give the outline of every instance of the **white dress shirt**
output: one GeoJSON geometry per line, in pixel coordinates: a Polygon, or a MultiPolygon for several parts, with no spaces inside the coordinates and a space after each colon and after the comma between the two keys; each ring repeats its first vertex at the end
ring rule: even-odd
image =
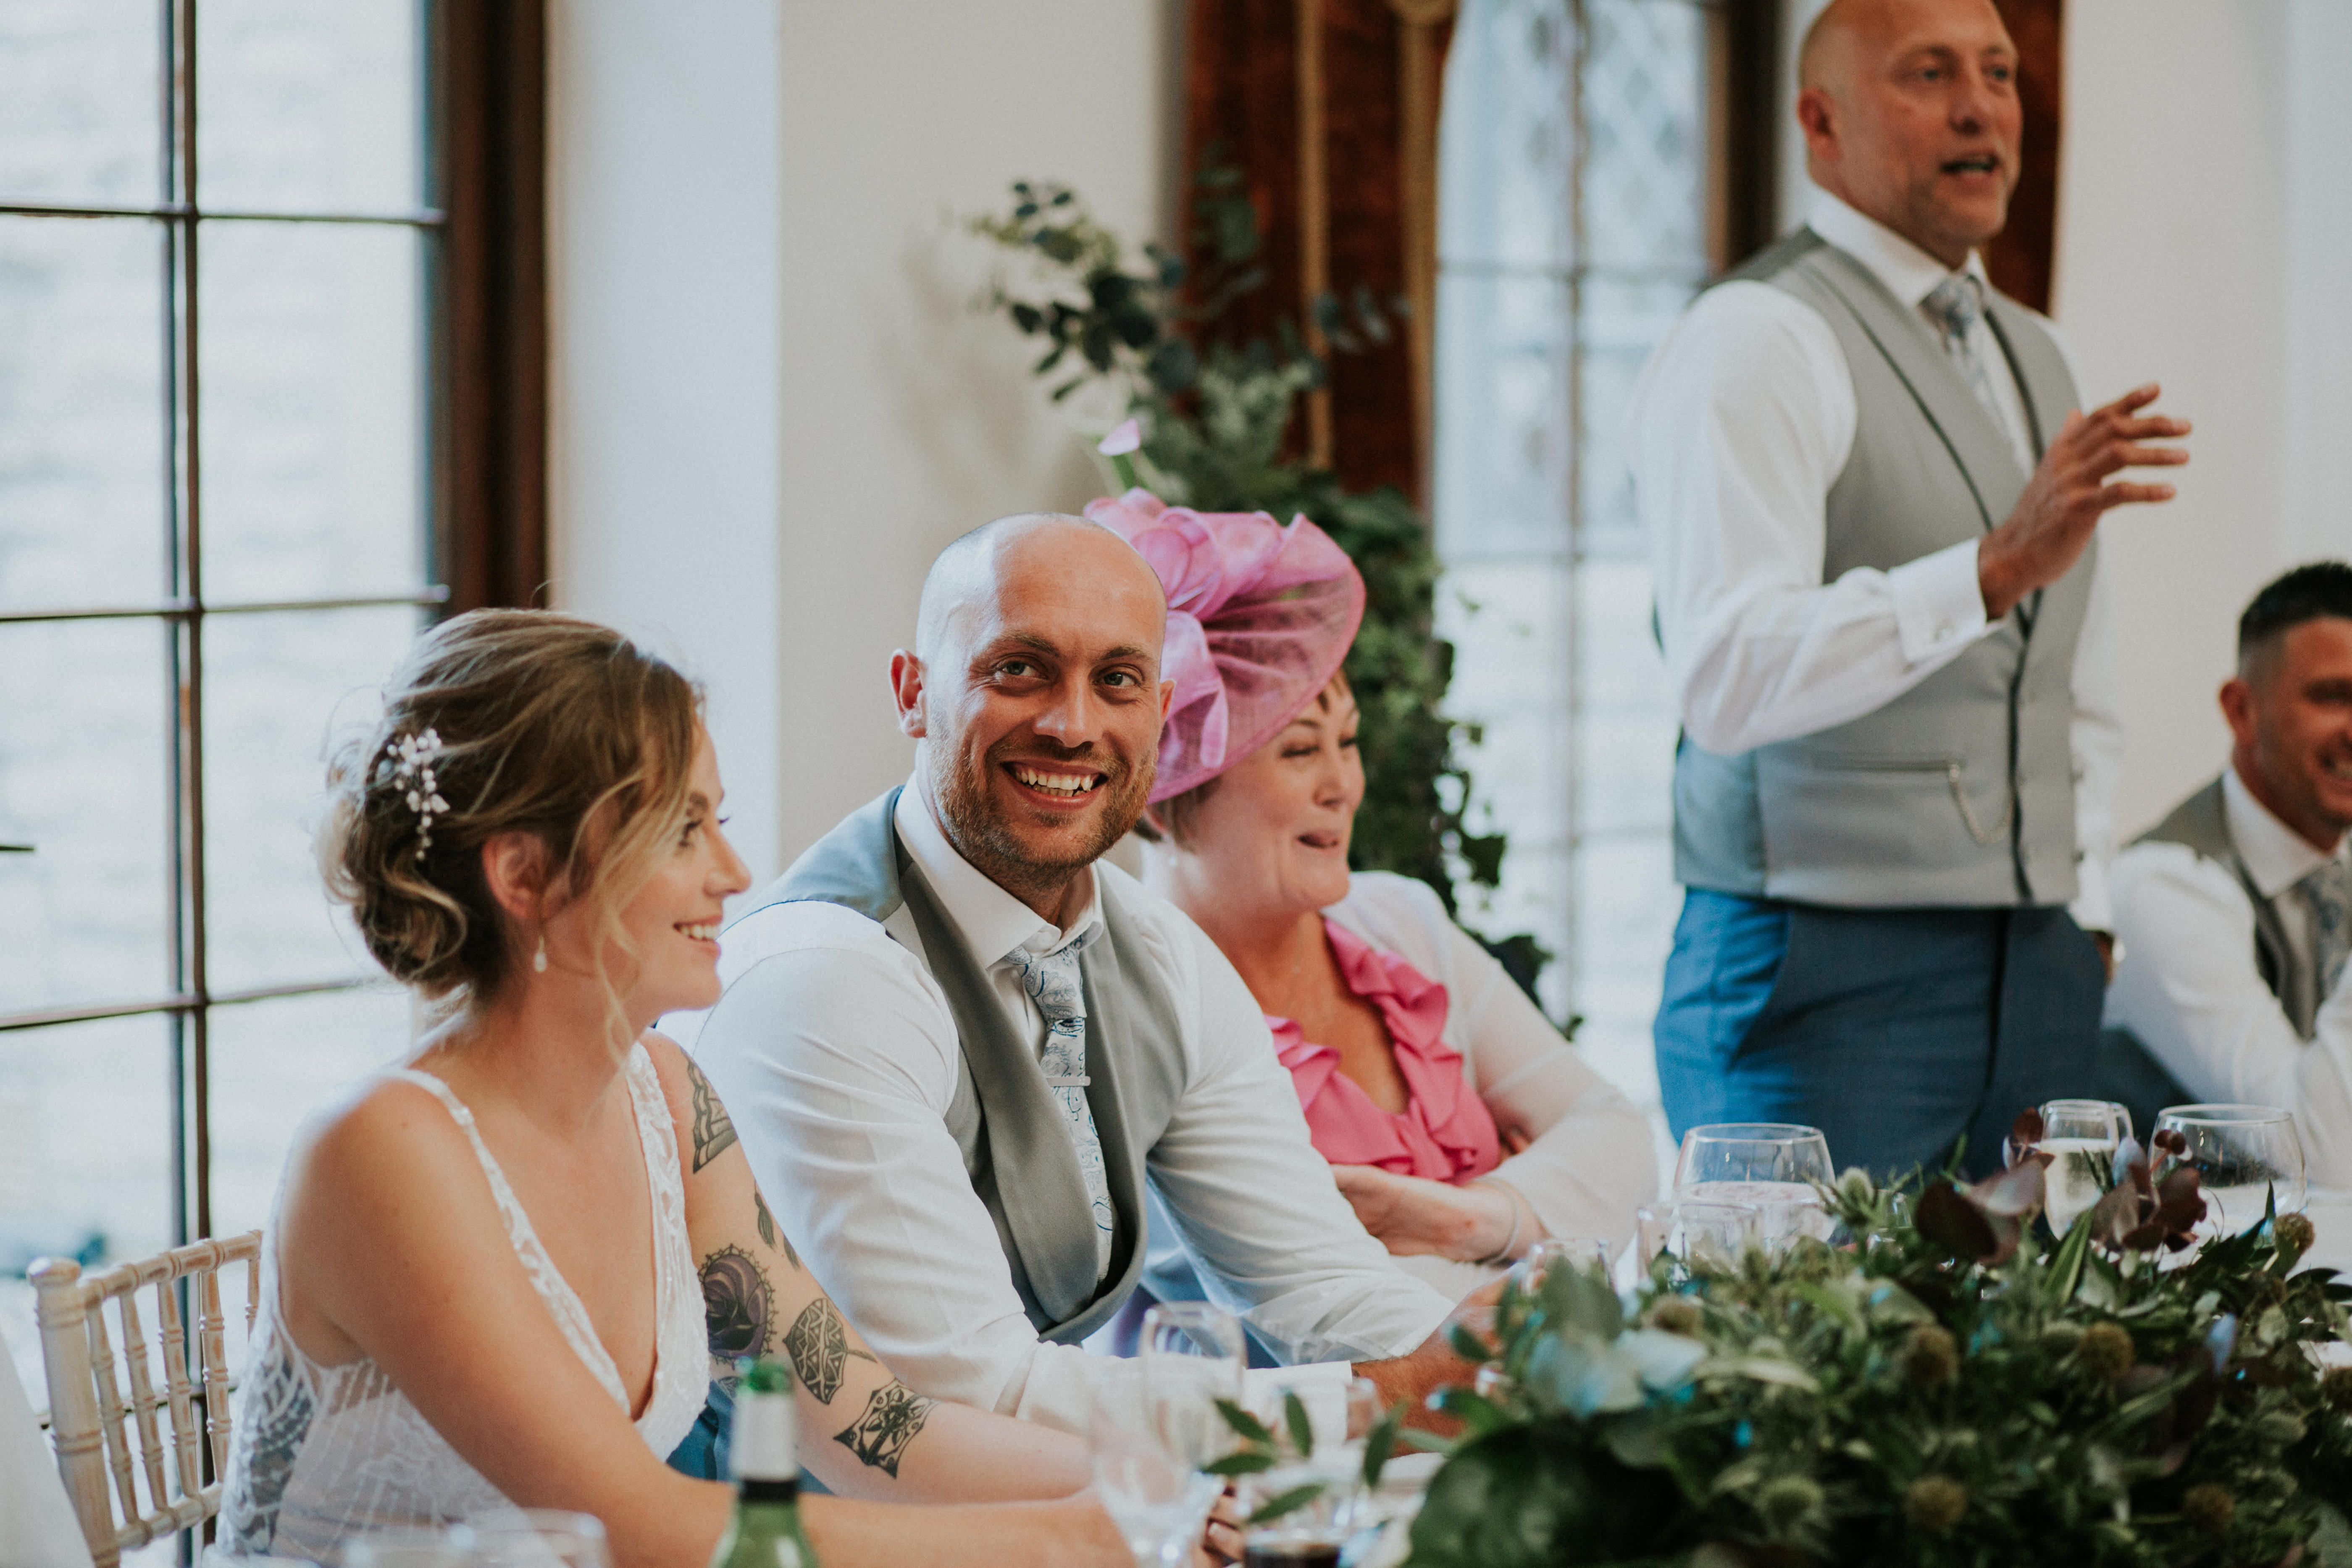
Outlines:
{"type": "MultiPolygon", "coordinates": [[[[1040,1340],[1024,1313],[991,1217],[972,1187],[945,1120],[961,1066],[956,1024],[904,910],[883,926],[839,905],[806,901],[759,910],[725,931],[719,969],[731,1009],[748,1005],[771,1023],[756,1047],[698,1041],[703,1015],[673,1016],[662,1026],[692,1051],[725,1101],[767,1202],[811,1270],[893,1372],[918,1391],[1084,1434],[1093,1384],[1134,1375],[1132,1366],[1040,1340]]],[[[1186,916],[1129,881],[1125,906],[1143,911],[1134,933],[1178,1008],[1186,1079],[1177,1112],[1148,1157],[1148,1174],[1183,1231],[1211,1291],[1290,1360],[1380,1360],[1411,1352],[1440,1325],[1454,1303],[1398,1270],[1356,1219],[1317,1152],[1259,1010],[1237,974],[1186,916]]],[[[1025,1036],[1042,1048],[1045,1022],[999,958],[1023,943],[1081,941],[1100,925],[1098,885],[1088,880],[1084,909],[1068,931],[1056,931],[955,853],[914,781],[900,794],[895,819],[902,842],[1025,1036]]],[[[1088,879],[1126,877],[1098,861],[1088,879]]]]}
{"type": "MultiPolygon", "coordinates": [[[[1665,660],[1690,741],[1726,755],[1831,728],[1875,710],[1915,687],[1990,631],[1978,579],[1978,541],[1967,541],[1885,571],[1857,567],[1825,584],[1826,497],[1849,458],[1858,420],[1853,378],[1832,327],[1813,308],[1770,284],[1738,279],[1707,289],[1679,320],[1645,364],[1628,410],[1627,442],[1639,513],[1648,540],[1665,660]]],[[[2115,853],[2114,798],[2123,741],[2113,667],[2109,574],[2095,572],[2071,677],[2079,889],[2072,910],[2086,930],[2109,928],[2106,871],[2115,853]]],[[[1827,193],[1817,192],[1809,226],[1871,270],[1901,300],[1916,308],[1950,273],[1937,258],[1827,193]]],[[[2021,395],[1990,326],[1979,320],[1969,338],[1987,366],[2003,427],[2029,474],[2034,467],[2021,395]]],[[[1972,251],[1966,268],[1981,279],[1982,263],[1972,251]]]]}
{"type": "MultiPolygon", "coordinates": [[[[2198,1100],[2276,1105],[2294,1111],[2314,1184],[2352,1187],[2352,966],[2319,1006],[2314,1040],[2304,1042],[2256,968],[2253,911],[2243,886],[2231,869],[2181,845],[2149,841],[2124,849],[2114,866],[2115,931],[2125,950],[2105,1002],[2105,1023],[2127,1028],[2198,1100]]],[[[2225,822],[2251,881],[2281,918],[2288,940],[2309,963],[2309,916],[2294,885],[2330,859],[2253,798],[2231,767],[2223,780],[2225,822]]],[[[2339,841],[2337,858],[2352,850],[2339,841]]]]}
{"type": "MultiPolygon", "coordinates": [[[[1352,875],[1348,897],[1324,914],[1380,951],[1395,954],[1447,991],[1444,1043],[1462,1054],[1464,1077],[1503,1130],[1522,1132],[1532,1142],[1492,1172],[1524,1195],[1549,1236],[1602,1240],[1614,1257],[1634,1235],[1636,1208],[1657,1194],[1657,1164],[1647,1118],[1584,1061],[1494,958],[1449,918],[1433,889],[1413,879],[1375,872],[1352,875]]],[[[1465,1296],[1502,1272],[1501,1268],[1431,1256],[1398,1258],[1398,1266],[1454,1300],[1465,1296]]]]}

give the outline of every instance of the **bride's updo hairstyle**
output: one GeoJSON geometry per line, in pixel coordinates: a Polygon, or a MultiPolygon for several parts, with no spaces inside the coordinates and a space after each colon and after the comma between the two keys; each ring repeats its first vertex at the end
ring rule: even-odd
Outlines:
{"type": "Polygon", "coordinates": [[[384,687],[384,717],[372,734],[341,748],[329,766],[332,807],[320,831],[320,858],[331,893],[349,905],[370,952],[394,978],[456,1008],[479,1009],[536,946],[530,932],[512,931],[487,887],[481,849],[498,834],[526,833],[542,845],[544,883],[566,905],[584,900],[595,915],[593,952],[613,942],[631,952],[618,913],[647,880],[685,825],[700,693],[680,672],[609,627],[552,612],[500,609],[470,611],[438,626],[418,639],[384,687]]]}

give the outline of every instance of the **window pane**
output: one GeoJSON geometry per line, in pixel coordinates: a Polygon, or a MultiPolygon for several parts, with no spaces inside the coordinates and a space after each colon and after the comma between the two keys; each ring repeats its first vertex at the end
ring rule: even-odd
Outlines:
{"type": "Polygon", "coordinates": [[[1668,268],[1686,270],[1696,283],[1704,264],[1705,11],[1690,0],[1588,0],[1587,57],[1583,70],[1582,121],[1590,140],[1583,170],[1584,239],[1591,263],[1611,268],[1668,268]]]}
{"type": "Polygon", "coordinates": [[[9,609],[150,603],[163,595],[168,584],[163,320],[164,244],[162,226],[151,220],[0,216],[0,606],[9,609]]]}
{"type": "Polygon", "coordinates": [[[362,990],[217,1007],[211,1015],[209,1040],[209,1100],[213,1166],[211,1197],[215,1234],[228,1235],[268,1225],[287,1150],[301,1121],[337,1087],[400,1058],[411,1039],[411,1015],[408,993],[388,982],[362,990]]]}
{"type": "Polygon", "coordinates": [[[422,584],[424,568],[420,236],[402,226],[217,222],[202,225],[199,256],[205,592],[215,602],[408,593],[422,584]]]}
{"type": "Polygon", "coordinates": [[[0,10],[0,195],[29,202],[110,205],[148,205],[161,194],[162,7],[155,0],[10,0],[0,10]]]}
{"type": "Polygon", "coordinates": [[[1572,294],[1564,279],[1541,276],[1459,275],[1449,269],[1440,277],[1436,423],[1436,513],[1439,550],[1449,563],[1538,552],[1565,552],[1570,544],[1567,517],[1570,455],[1568,393],[1572,294]]]}
{"type": "Polygon", "coordinates": [[[1448,52],[1448,79],[1475,86],[1475,111],[1454,112],[1444,123],[1440,150],[1440,189],[1445,205],[1440,244],[1444,265],[1454,273],[1498,269],[1558,268],[1570,261],[1573,135],[1564,107],[1570,101],[1574,24],[1568,0],[1496,0],[1462,8],[1448,52]]]}
{"type": "Polygon", "coordinates": [[[143,1016],[0,1034],[0,1326],[30,1396],[40,1402],[45,1385],[24,1268],[40,1255],[77,1256],[87,1265],[143,1256],[172,1245],[172,1022],[163,1016],[143,1016]]]}
{"type": "Polygon", "coordinates": [[[209,210],[330,212],[406,210],[417,205],[421,165],[421,16],[416,0],[370,0],[321,5],[316,0],[203,0],[197,9],[199,79],[198,197],[209,210]]]}
{"type": "Polygon", "coordinates": [[[222,616],[207,621],[205,714],[208,959],[211,987],[216,993],[374,973],[362,944],[324,892],[312,848],[312,831],[322,815],[325,759],[331,731],[373,724],[380,686],[419,629],[419,611],[395,608],[222,616]]]}
{"type": "Polygon", "coordinates": [[[34,845],[34,854],[0,853],[0,1013],[107,1001],[153,999],[170,992],[171,826],[167,627],[148,620],[0,624],[0,842],[34,845]]]}

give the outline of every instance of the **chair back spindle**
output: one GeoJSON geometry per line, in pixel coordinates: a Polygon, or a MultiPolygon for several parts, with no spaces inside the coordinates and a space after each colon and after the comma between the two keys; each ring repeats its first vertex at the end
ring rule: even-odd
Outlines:
{"type": "Polygon", "coordinates": [[[250,1331],[258,1313],[259,1230],[207,1240],[87,1275],[71,1259],[43,1259],[31,1268],[47,1385],[52,1440],[62,1477],[97,1568],[117,1568],[121,1553],[200,1523],[219,1510],[231,1436],[230,1382],[219,1271],[234,1262],[247,1265],[246,1327],[250,1331]],[[136,1297],[152,1287],[164,1375],[163,1389],[154,1387],[150,1342],[136,1297]],[[125,1377],[120,1381],[104,1308],[114,1301],[125,1377]],[[171,1453],[167,1463],[160,1413],[168,1411],[171,1453]],[[193,1311],[182,1310],[182,1289],[191,1293],[193,1311]]]}

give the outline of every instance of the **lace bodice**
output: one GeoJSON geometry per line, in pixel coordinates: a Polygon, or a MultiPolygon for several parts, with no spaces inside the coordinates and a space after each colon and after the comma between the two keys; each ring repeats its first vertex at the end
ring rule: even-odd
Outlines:
{"type": "MultiPolygon", "coordinates": [[[[283,1326],[275,1228],[264,1253],[265,1288],[237,1411],[222,1514],[223,1542],[233,1551],[339,1564],[344,1541],[373,1530],[435,1525],[514,1506],[441,1436],[372,1360],[324,1367],[305,1355],[283,1326]]],[[[650,1057],[638,1045],[625,1066],[651,1192],[655,1258],[656,1359],[652,1396],[635,1426],[656,1457],[666,1457],[692,1427],[707,1398],[709,1365],[700,1293],[690,1260],[681,1172],[667,1106],[650,1057]]],[[[574,1352],[625,1412],[630,1398],[581,1300],[556,1268],[465,1106],[440,1079],[404,1068],[394,1074],[433,1093],[465,1131],[488,1180],[518,1258],[574,1352]]]]}

